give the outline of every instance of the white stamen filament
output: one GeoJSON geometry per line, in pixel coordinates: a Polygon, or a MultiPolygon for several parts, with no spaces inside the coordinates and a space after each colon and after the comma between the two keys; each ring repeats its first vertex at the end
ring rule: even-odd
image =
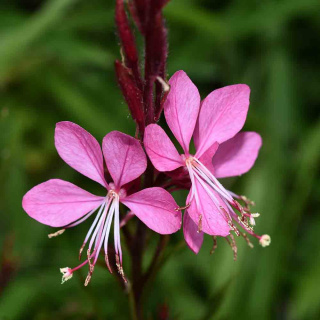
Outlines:
{"type": "MultiPolygon", "coordinates": [[[[103,221],[104,221],[108,212],[109,206],[105,206],[105,207],[97,225],[91,237],[91,238],[88,249],[90,252],[94,241],[95,240],[98,233],[98,231],[99,231],[103,221]]],[[[108,204],[110,205],[110,201],[108,204]]]]}
{"type": "Polygon", "coordinates": [[[191,196],[189,200],[191,202],[193,198],[194,197],[195,197],[196,205],[199,211],[200,207],[200,202],[198,193],[196,189],[194,174],[195,174],[193,170],[192,169],[192,165],[187,162],[187,167],[192,184],[192,189],[191,196]]]}
{"type": "Polygon", "coordinates": [[[106,222],[104,226],[103,230],[99,237],[99,242],[97,237],[95,248],[95,252],[96,252],[95,258],[93,263],[95,266],[95,264],[97,260],[102,246],[104,242],[102,238],[106,233],[107,230],[110,226],[112,222],[113,211],[113,207],[111,206],[109,213],[107,217],[106,222]]]}
{"type": "Polygon", "coordinates": [[[87,252],[87,259],[79,265],[73,269],[67,268],[60,269],[63,274],[63,282],[71,278],[72,277],[72,273],[87,264],[89,265],[89,272],[85,282],[85,287],[89,283],[102,246],[104,245],[105,259],[107,265],[111,273],[112,273],[107,255],[108,249],[108,241],[113,218],[114,216],[114,243],[116,255],[117,265],[118,269],[125,281],[125,279],[122,267],[122,254],[120,238],[120,215],[119,208],[120,198],[119,194],[124,195],[126,190],[122,189],[118,193],[113,190],[109,190],[108,194],[104,199],[100,206],[86,214],[86,218],[98,210],[97,214],[86,236],[83,244],[80,249],[79,259],[81,259],[81,254],[87,242],[89,241],[87,252]],[[91,251],[92,247],[94,247],[93,253],[91,251]]]}
{"type": "Polygon", "coordinates": [[[105,235],[104,244],[104,249],[106,255],[108,252],[108,242],[109,236],[112,220],[114,213],[114,209],[112,212],[110,209],[110,211],[107,222],[106,223],[107,227],[105,235]]]}
{"type": "MultiPolygon", "coordinates": [[[[110,199],[111,206],[108,206],[110,207],[106,209],[107,212],[105,216],[104,217],[103,222],[100,227],[99,230],[98,234],[95,239],[95,246],[94,244],[95,248],[99,242],[100,244],[100,240],[104,233],[103,228],[104,230],[104,225],[108,223],[110,219],[111,218],[109,218],[111,214],[109,213],[113,213],[115,204],[114,205],[114,201],[112,201],[112,204],[110,199]]],[[[112,223],[112,220],[111,221],[112,223]]]]}
{"type": "MultiPolygon", "coordinates": [[[[259,213],[250,213],[250,206],[255,204],[244,196],[240,196],[224,188],[222,184],[218,180],[199,160],[193,157],[189,157],[185,162],[191,182],[191,193],[188,202],[192,202],[195,198],[195,204],[199,217],[199,226],[201,226],[202,217],[206,218],[205,213],[203,210],[198,189],[197,188],[196,181],[201,185],[207,195],[212,201],[219,213],[223,215],[230,227],[236,234],[238,236],[242,234],[233,223],[236,222],[250,234],[259,239],[262,246],[268,246],[271,240],[269,236],[267,235],[260,236],[254,233],[252,228],[255,224],[255,218],[259,217],[259,213]],[[245,206],[242,207],[235,199],[239,199],[245,202],[245,206]],[[234,211],[236,210],[240,211],[240,216],[234,211]]],[[[250,247],[252,245],[246,237],[245,234],[242,233],[250,247]]]]}
{"type": "Polygon", "coordinates": [[[87,219],[103,204],[105,203],[103,202],[99,204],[96,208],[92,210],[82,218],[73,223],[66,226],[66,228],[68,228],[76,226],[81,223],[87,219]]]}
{"type": "Polygon", "coordinates": [[[119,202],[116,202],[115,207],[115,214],[114,229],[114,233],[116,253],[119,255],[120,262],[122,265],[122,251],[120,241],[120,231],[119,212],[119,202]]]}
{"type": "Polygon", "coordinates": [[[219,209],[219,203],[217,199],[210,189],[208,187],[204,181],[200,178],[198,174],[194,172],[194,175],[199,183],[200,183],[207,193],[212,201],[213,201],[217,209],[219,209]]]}
{"type": "Polygon", "coordinates": [[[233,202],[233,199],[231,195],[223,186],[214,176],[198,159],[194,158],[195,162],[201,167],[201,169],[196,167],[197,166],[192,166],[200,172],[202,177],[205,179],[208,184],[213,187],[215,185],[218,187],[219,191],[217,189],[217,192],[224,196],[224,197],[228,199],[229,202],[233,202]]]}
{"type": "Polygon", "coordinates": [[[90,236],[100,216],[102,212],[104,207],[105,207],[106,203],[104,202],[101,206],[96,217],[95,217],[94,221],[91,226],[85,238],[84,243],[86,243],[90,236]]]}

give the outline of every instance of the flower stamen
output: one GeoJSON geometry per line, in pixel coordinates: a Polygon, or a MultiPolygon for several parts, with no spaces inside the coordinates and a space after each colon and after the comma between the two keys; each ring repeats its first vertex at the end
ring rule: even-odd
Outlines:
{"type": "Polygon", "coordinates": [[[126,278],[122,265],[120,261],[120,258],[118,254],[115,255],[116,260],[116,264],[118,271],[118,272],[121,276],[124,282],[126,283],[129,281],[126,278]]]}
{"type": "Polygon", "coordinates": [[[217,237],[216,236],[212,236],[213,241],[213,245],[211,250],[210,253],[211,254],[213,254],[217,248],[217,237]]]}
{"type": "Polygon", "coordinates": [[[174,209],[176,211],[180,211],[188,209],[190,207],[191,203],[189,202],[187,205],[179,207],[174,209]]]}
{"type": "Polygon", "coordinates": [[[56,237],[64,233],[65,231],[65,229],[61,229],[53,233],[49,234],[48,233],[48,238],[51,239],[51,238],[56,237]]]}
{"type": "MultiPolygon", "coordinates": [[[[190,203],[195,197],[195,204],[198,212],[201,212],[202,208],[200,204],[198,192],[195,182],[199,182],[199,183],[215,205],[219,212],[225,219],[231,230],[233,230],[237,236],[243,235],[246,241],[251,248],[253,246],[246,236],[240,232],[235,223],[236,223],[251,235],[259,239],[259,241],[262,246],[266,246],[270,244],[269,236],[260,236],[254,233],[253,228],[255,225],[255,218],[259,217],[259,213],[251,213],[250,207],[254,205],[254,202],[242,195],[240,196],[224,188],[222,184],[215,177],[197,158],[191,156],[185,160],[185,161],[189,174],[192,186],[191,187],[191,194],[189,199],[190,203]],[[243,207],[235,198],[244,202],[243,207]],[[224,205],[221,205],[220,199],[223,201],[224,205]],[[240,214],[236,213],[236,209],[240,214]]],[[[231,237],[231,244],[234,249],[235,246],[235,241],[234,242],[231,237]]],[[[200,229],[200,222],[198,222],[198,233],[200,229]]]]}
{"type": "MultiPolygon", "coordinates": [[[[108,253],[108,242],[112,221],[114,221],[114,243],[116,255],[116,264],[120,275],[121,275],[125,282],[127,282],[122,267],[122,253],[120,239],[120,229],[119,194],[125,193],[125,189],[121,189],[118,193],[113,190],[110,190],[104,201],[100,206],[98,213],[93,222],[79,251],[79,259],[81,259],[82,252],[89,240],[86,260],[77,267],[67,272],[64,267],[64,272],[63,281],[70,279],[73,272],[86,264],[89,266],[89,271],[84,284],[86,286],[89,284],[102,246],[104,243],[105,258],[105,262],[108,269],[112,274],[112,269],[109,262],[108,253]]],[[[98,209],[96,208],[87,215],[90,215],[98,209]]]]}
{"type": "Polygon", "coordinates": [[[247,243],[250,248],[253,248],[254,246],[250,241],[250,240],[247,235],[246,233],[243,233],[241,234],[247,243]]]}
{"type": "Polygon", "coordinates": [[[233,235],[234,234],[231,234],[229,235],[230,239],[227,237],[225,238],[232,249],[234,257],[234,261],[238,260],[237,259],[237,247],[235,239],[233,235]]]}
{"type": "Polygon", "coordinates": [[[203,217],[201,213],[199,216],[198,224],[198,228],[197,232],[200,233],[202,230],[202,217],[203,217]]]}
{"type": "Polygon", "coordinates": [[[113,273],[113,271],[110,265],[109,261],[108,254],[105,254],[105,262],[108,269],[111,274],[113,273]]]}

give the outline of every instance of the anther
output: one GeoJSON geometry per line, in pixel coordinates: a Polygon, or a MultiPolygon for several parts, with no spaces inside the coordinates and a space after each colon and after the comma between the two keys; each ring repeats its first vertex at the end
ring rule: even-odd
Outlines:
{"type": "MultiPolygon", "coordinates": [[[[91,258],[91,252],[89,248],[87,251],[87,258],[90,269],[92,265],[91,258]]],[[[93,253],[94,255],[94,252],[93,253]]]]}
{"type": "Polygon", "coordinates": [[[251,215],[249,219],[249,221],[251,225],[251,226],[255,226],[256,222],[255,224],[255,220],[253,216],[251,215]]]}
{"type": "Polygon", "coordinates": [[[238,220],[239,222],[246,230],[253,231],[253,228],[248,224],[247,220],[244,215],[239,216],[241,217],[238,216],[238,220]]]}
{"type": "Polygon", "coordinates": [[[232,221],[232,220],[229,213],[228,213],[224,207],[220,206],[220,208],[222,212],[227,220],[228,224],[232,221]]]}
{"type": "Polygon", "coordinates": [[[202,215],[199,216],[198,224],[198,228],[197,232],[200,233],[202,230],[202,215]]]}
{"type": "Polygon", "coordinates": [[[109,262],[108,254],[105,254],[105,262],[108,269],[111,274],[113,273],[112,269],[109,262]]]}
{"type": "Polygon", "coordinates": [[[246,233],[243,233],[241,234],[246,241],[249,247],[251,248],[255,247],[254,246],[250,241],[246,233]]]}
{"type": "Polygon", "coordinates": [[[56,237],[64,233],[65,231],[65,229],[60,229],[62,230],[58,230],[58,231],[54,233],[48,234],[48,238],[50,238],[50,239],[54,237],[56,237]]]}
{"type": "Polygon", "coordinates": [[[254,206],[255,204],[255,202],[247,198],[246,196],[242,195],[241,194],[240,198],[246,205],[247,206],[254,206]]]}
{"type": "Polygon", "coordinates": [[[185,206],[179,207],[174,209],[175,211],[179,211],[187,209],[190,207],[191,203],[189,203],[185,206]]]}
{"type": "Polygon", "coordinates": [[[125,276],[122,265],[121,266],[119,255],[117,254],[115,255],[116,259],[116,264],[118,271],[118,272],[121,276],[124,282],[126,283],[128,282],[125,276]]]}
{"type": "MultiPolygon", "coordinates": [[[[87,277],[86,277],[84,285],[87,286],[89,283],[91,279],[94,269],[94,265],[90,264],[89,265],[89,271],[87,277]]],[[[88,261],[90,261],[89,259],[88,261]]]]}
{"type": "Polygon", "coordinates": [[[86,244],[85,242],[84,242],[81,247],[79,251],[79,260],[81,260],[82,252],[86,244]]]}
{"type": "Polygon", "coordinates": [[[93,274],[89,272],[85,280],[84,286],[88,286],[89,283],[91,279],[92,275],[93,274]]]}
{"type": "Polygon", "coordinates": [[[230,221],[229,220],[228,224],[232,231],[233,230],[237,236],[240,236],[240,232],[234,224],[230,221]]]}
{"type": "Polygon", "coordinates": [[[225,238],[232,249],[234,257],[234,261],[238,260],[237,259],[237,248],[235,240],[233,235],[232,234],[228,235],[230,236],[231,242],[228,237],[225,238]]]}
{"type": "Polygon", "coordinates": [[[211,250],[210,253],[211,254],[213,254],[217,248],[217,237],[216,236],[212,236],[213,241],[213,245],[211,250]]]}

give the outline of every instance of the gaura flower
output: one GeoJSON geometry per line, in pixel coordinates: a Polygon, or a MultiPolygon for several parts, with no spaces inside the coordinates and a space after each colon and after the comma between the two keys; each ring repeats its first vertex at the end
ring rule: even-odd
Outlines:
{"type": "MultiPolygon", "coordinates": [[[[89,283],[102,246],[104,246],[105,260],[110,271],[108,255],[108,243],[112,220],[114,225],[114,246],[118,271],[125,280],[122,264],[122,253],[120,239],[120,219],[119,204],[121,203],[128,207],[134,214],[152,230],[161,234],[170,234],[176,232],[181,226],[181,213],[176,211],[177,205],[174,199],[167,191],[158,187],[150,188],[128,195],[126,185],[140,176],[146,169],[147,163],[145,154],[138,140],[121,132],[115,131],[111,132],[104,137],[102,147],[107,168],[114,182],[107,183],[104,173],[103,155],[98,142],[91,134],[76,124],[69,122],[61,122],[56,125],[55,136],[55,146],[62,159],[73,168],[87,177],[101,184],[108,193],[104,196],[96,196],[84,190],[69,182],[57,179],[49,180],[36,186],[25,195],[22,202],[23,207],[29,216],[42,223],[54,227],[69,228],[80,224],[96,212],[96,216],[85,238],[80,250],[79,259],[84,248],[87,244],[87,259],[77,267],[60,269],[63,274],[62,283],[72,277],[73,272],[88,263],[89,271],[85,284],[89,283]]],[[[65,230],[61,230],[50,236],[60,235],[65,230]]]]}
{"type": "Polygon", "coordinates": [[[169,83],[171,88],[164,105],[164,112],[167,123],[173,134],[180,144],[183,150],[183,155],[179,153],[163,129],[156,124],[151,124],[146,128],[144,144],[148,155],[156,169],[163,172],[172,171],[183,166],[191,181],[191,188],[186,201],[186,210],[184,216],[184,233],[186,242],[195,253],[199,252],[203,239],[203,232],[213,236],[220,236],[225,237],[230,235],[233,249],[236,250],[233,236],[229,231],[234,230],[237,235],[244,235],[249,244],[250,243],[245,234],[240,233],[236,225],[240,226],[249,233],[258,238],[262,246],[269,245],[270,239],[269,235],[260,236],[255,234],[252,227],[255,223],[254,218],[259,215],[250,212],[250,201],[246,198],[235,194],[225,189],[217,179],[240,175],[248,171],[253,166],[262,143],[261,137],[255,132],[239,132],[244,124],[248,110],[250,89],[247,85],[241,84],[228,86],[211,92],[202,102],[197,88],[183,71],[178,71],[170,78],[169,83]],[[196,151],[194,155],[190,154],[189,147],[192,136],[194,141],[196,151]],[[246,204],[242,207],[237,200],[242,200],[246,204]],[[235,211],[240,212],[240,217],[235,211]]]}

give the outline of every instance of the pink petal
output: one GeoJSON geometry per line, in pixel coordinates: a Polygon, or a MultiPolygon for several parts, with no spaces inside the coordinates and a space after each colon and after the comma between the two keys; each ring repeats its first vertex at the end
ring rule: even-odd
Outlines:
{"type": "Polygon", "coordinates": [[[225,142],[219,146],[218,150],[214,156],[212,161],[214,169],[215,170],[214,175],[218,178],[222,178],[226,177],[237,176],[247,172],[252,168],[258,155],[259,150],[262,144],[262,140],[259,134],[252,132],[240,132],[233,138],[225,142]]]}
{"type": "Polygon", "coordinates": [[[219,145],[216,141],[212,146],[208,148],[200,158],[199,161],[204,165],[214,174],[214,168],[212,164],[212,161],[213,157],[218,149],[219,145]]]}
{"type": "Polygon", "coordinates": [[[100,145],[92,135],[81,127],[71,122],[65,121],[57,123],[55,131],[55,146],[60,156],[66,163],[79,172],[106,187],[108,187],[104,177],[103,158],[100,145]]]}
{"type": "Polygon", "coordinates": [[[188,154],[190,141],[194,130],[200,107],[200,96],[198,90],[184,71],[178,71],[173,75],[169,81],[170,87],[170,91],[164,104],[164,111],[166,120],[172,132],[183,148],[186,154],[187,152],[188,154]]]}
{"type": "Polygon", "coordinates": [[[187,211],[184,213],[183,224],[183,231],[185,240],[190,249],[196,254],[199,252],[203,242],[204,233],[202,232],[198,232],[198,227],[190,217],[187,211]]]}
{"type": "Polygon", "coordinates": [[[158,125],[154,124],[151,124],[145,128],[144,144],[145,148],[148,155],[155,168],[159,171],[171,171],[179,167],[184,165],[181,157],[173,144],[170,139],[162,128],[158,125]]]}
{"type": "Polygon", "coordinates": [[[249,103],[250,88],[246,85],[242,84],[228,86],[214,91],[206,97],[202,103],[195,133],[195,142],[197,149],[198,158],[215,142],[221,143],[232,138],[235,134],[239,132],[245,123],[246,117],[248,111],[249,103]]]}
{"type": "MultiPolygon", "coordinates": [[[[220,211],[221,209],[216,207],[214,203],[207,193],[201,185],[196,179],[195,181],[195,186],[199,196],[199,209],[197,209],[195,198],[191,201],[191,205],[188,209],[188,213],[197,226],[199,225],[200,215],[202,215],[201,223],[202,227],[202,231],[210,235],[223,236],[228,236],[230,228],[224,216],[220,211]]],[[[217,193],[213,189],[212,192],[218,200],[220,207],[227,208],[223,202],[217,193]]],[[[191,195],[191,189],[187,199],[187,203],[189,203],[191,195]]]]}
{"type": "Polygon", "coordinates": [[[103,140],[103,151],[107,167],[117,188],[119,188],[125,184],[137,178],[146,170],[147,162],[146,156],[138,140],[130,136],[118,131],[113,131],[106,135],[103,140]]]}
{"type": "Polygon", "coordinates": [[[71,183],[57,179],[52,179],[38,185],[27,192],[23,198],[22,204],[23,208],[28,214],[32,218],[44,224],[54,227],[60,227],[65,226],[77,220],[82,217],[90,211],[98,207],[102,203],[104,198],[96,196],[78,187],[71,183]]]}
{"type": "Polygon", "coordinates": [[[167,191],[162,188],[154,187],[140,191],[129,196],[120,201],[132,210],[131,211],[152,230],[160,234],[170,234],[175,232],[181,228],[181,212],[175,210],[178,206],[173,197],[167,191]]]}

